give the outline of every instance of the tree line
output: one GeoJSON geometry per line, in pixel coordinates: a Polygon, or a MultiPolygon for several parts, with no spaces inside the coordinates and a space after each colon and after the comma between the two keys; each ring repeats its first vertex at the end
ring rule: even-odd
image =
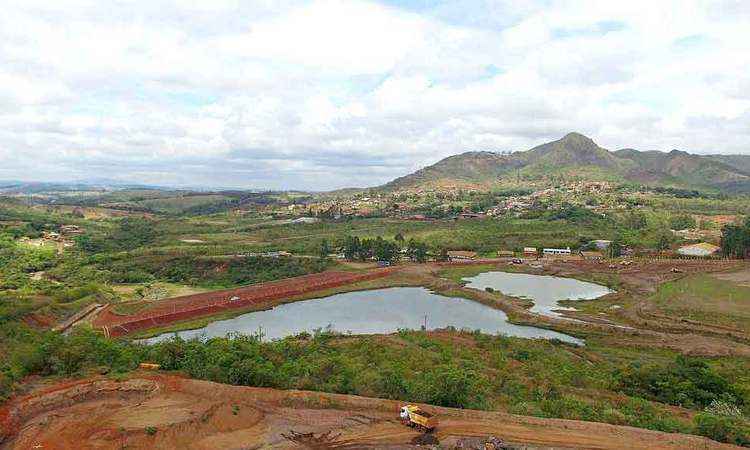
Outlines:
{"type": "Polygon", "coordinates": [[[727,225],[723,228],[722,233],[721,246],[722,252],[725,256],[737,258],[747,258],[750,254],[750,217],[742,225],[727,225]]]}
{"type": "MultiPolygon", "coordinates": [[[[402,254],[402,250],[405,250],[405,256],[414,262],[423,263],[427,261],[429,254],[429,246],[424,242],[412,238],[406,241],[402,234],[398,232],[392,241],[379,236],[375,238],[361,238],[357,236],[346,236],[341,243],[340,249],[346,260],[353,261],[365,261],[373,259],[383,262],[393,263],[400,259],[402,254]]],[[[321,245],[321,254],[329,249],[329,248],[326,240],[321,245]]],[[[437,252],[440,254],[448,252],[437,252]]]]}

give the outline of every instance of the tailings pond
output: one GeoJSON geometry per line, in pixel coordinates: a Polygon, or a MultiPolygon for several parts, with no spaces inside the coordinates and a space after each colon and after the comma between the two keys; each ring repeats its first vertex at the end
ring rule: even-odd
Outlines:
{"type": "Polygon", "coordinates": [[[607,287],[574,279],[551,276],[493,271],[462,279],[468,287],[483,290],[489,287],[506,295],[532,300],[534,304],[530,311],[538,314],[555,317],[562,316],[554,310],[572,310],[576,309],[559,305],[559,300],[582,300],[595,299],[614,292],[607,287]]]}
{"type": "MultiPolygon", "coordinates": [[[[260,331],[265,339],[275,339],[300,333],[329,328],[339,332],[357,334],[369,334],[392,333],[402,329],[420,329],[426,321],[428,330],[452,326],[458,329],[480,330],[489,334],[503,334],[517,337],[554,339],[582,345],[583,341],[558,332],[529,326],[521,326],[508,323],[506,314],[501,311],[470,300],[437,295],[424,288],[414,287],[399,287],[374,290],[344,293],[322,298],[280,305],[269,310],[247,313],[231,319],[214,322],[203,328],[178,332],[183,339],[199,337],[223,337],[230,333],[256,334],[260,331]]],[[[176,333],[166,333],[145,341],[156,342],[169,338],[176,333]]]]}

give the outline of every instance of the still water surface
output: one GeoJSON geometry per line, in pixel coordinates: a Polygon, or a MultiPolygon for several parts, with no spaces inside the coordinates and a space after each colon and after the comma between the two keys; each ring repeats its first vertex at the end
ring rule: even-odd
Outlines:
{"type": "MultiPolygon", "coordinates": [[[[254,334],[261,330],[265,339],[276,339],[306,331],[311,332],[316,329],[329,327],[336,331],[357,334],[391,333],[401,329],[419,329],[424,325],[426,316],[428,329],[444,328],[450,326],[460,329],[480,330],[489,334],[503,334],[517,337],[556,339],[581,345],[583,341],[561,333],[529,326],[521,326],[508,323],[506,314],[501,311],[470,300],[439,295],[419,287],[398,287],[392,288],[344,293],[322,298],[280,305],[270,310],[247,313],[231,319],[214,322],[201,329],[183,331],[176,333],[184,339],[199,337],[222,337],[230,333],[254,334]]],[[[167,333],[147,340],[147,342],[155,342],[170,338],[175,333],[167,333]]]]}
{"type": "Polygon", "coordinates": [[[614,292],[607,287],[592,283],[569,278],[541,275],[501,272],[495,271],[482,273],[473,277],[464,278],[463,281],[467,282],[467,287],[484,290],[485,288],[490,287],[506,295],[526,298],[532,300],[534,304],[530,311],[543,315],[557,317],[561,315],[554,310],[572,310],[576,309],[559,305],[559,300],[572,300],[595,299],[614,292]]]}

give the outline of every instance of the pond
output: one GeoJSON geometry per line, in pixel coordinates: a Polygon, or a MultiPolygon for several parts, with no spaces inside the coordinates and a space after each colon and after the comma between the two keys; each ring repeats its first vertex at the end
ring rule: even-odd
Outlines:
{"type": "Polygon", "coordinates": [[[575,310],[575,308],[561,306],[558,302],[562,300],[574,300],[595,299],[614,292],[607,287],[574,279],[551,276],[493,271],[482,273],[473,277],[464,278],[463,281],[467,282],[467,287],[484,290],[489,287],[506,295],[525,298],[533,301],[534,304],[530,311],[543,315],[557,317],[561,316],[556,310],[575,310]]]}
{"type": "MultiPolygon", "coordinates": [[[[280,305],[269,310],[247,313],[231,319],[212,322],[204,328],[177,332],[184,339],[199,337],[222,337],[230,333],[256,334],[261,331],[265,339],[276,339],[300,333],[329,328],[340,332],[356,334],[369,334],[392,333],[402,329],[420,329],[427,322],[428,330],[452,326],[458,329],[480,330],[489,334],[502,334],[527,338],[538,338],[555,339],[581,345],[584,341],[558,332],[529,326],[521,326],[508,323],[506,314],[501,311],[467,299],[442,296],[420,287],[397,287],[382,289],[344,293],[321,298],[280,305]]],[[[157,342],[171,337],[176,333],[166,333],[146,340],[146,342],[157,342]]]]}

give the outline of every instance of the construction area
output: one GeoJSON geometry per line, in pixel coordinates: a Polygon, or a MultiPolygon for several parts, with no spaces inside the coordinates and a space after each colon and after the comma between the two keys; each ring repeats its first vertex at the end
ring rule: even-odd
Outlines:
{"type": "Polygon", "coordinates": [[[231,386],[167,375],[140,372],[123,381],[102,378],[87,379],[37,387],[35,391],[6,404],[0,410],[0,449],[58,449],[81,448],[106,450],[171,448],[192,449],[401,449],[424,448],[459,449],[565,449],[576,448],[599,449],[730,449],[735,447],[696,436],[658,432],[622,426],[558,419],[542,419],[501,413],[422,406],[440,417],[440,425],[430,433],[402,425],[398,410],[404,404],[396,401],[325,393],[231,386]]]}
{"type": "MultiPolygon", "coordinates": [[[[504,412],[456,409],[341,394],[233,386],[186,378],[179,374],[140,370],[123,377],[95,376],[75,381],[29,380],[24,392],[0,408],[0,449],[58,449],[73,448],[122,449],[182,448],[189,449],[398,449],[421,448],[467,449],[547,449],[570,448],[611,449],[719,449],[736,447],[693,435],[664,433],[619,425],[515,415],[504,412]],[[409,414],[420,408],[420,417],[409,414]]],[[[547,261],[543,266],[498,259],[451,264],[412,264],[383,269],[363,267],[356,271],[327,272],[245,287],[158,300],[134,314],[117,314],[108,307],[96,304],[79,315],[114,337],[224,312],[254,310],[341,290],[355,290],[394,286],[424,286],[436,292],[451,292],[502,310],[517,323],[540,325],[568,332],[579,332],[603,345],[660,348],[691,355],[750,357],[750,334],[746,328],[710,321],[694,322],[665,310],[651,299],[661,285],[697,276],[740,285],[750,284],[750,270],[745,264],[729,261],[671,260],[637,260],[615,264],[599,261],[547,261]],[[555,318],[529,312],[528,301],[467,287],[459,281],[462,271],[511,270],[584,279],[617,277],[618,292],[555,318]]],[[[460,340],[464,338],[431,331],[433,337],[460,340]]]]}

